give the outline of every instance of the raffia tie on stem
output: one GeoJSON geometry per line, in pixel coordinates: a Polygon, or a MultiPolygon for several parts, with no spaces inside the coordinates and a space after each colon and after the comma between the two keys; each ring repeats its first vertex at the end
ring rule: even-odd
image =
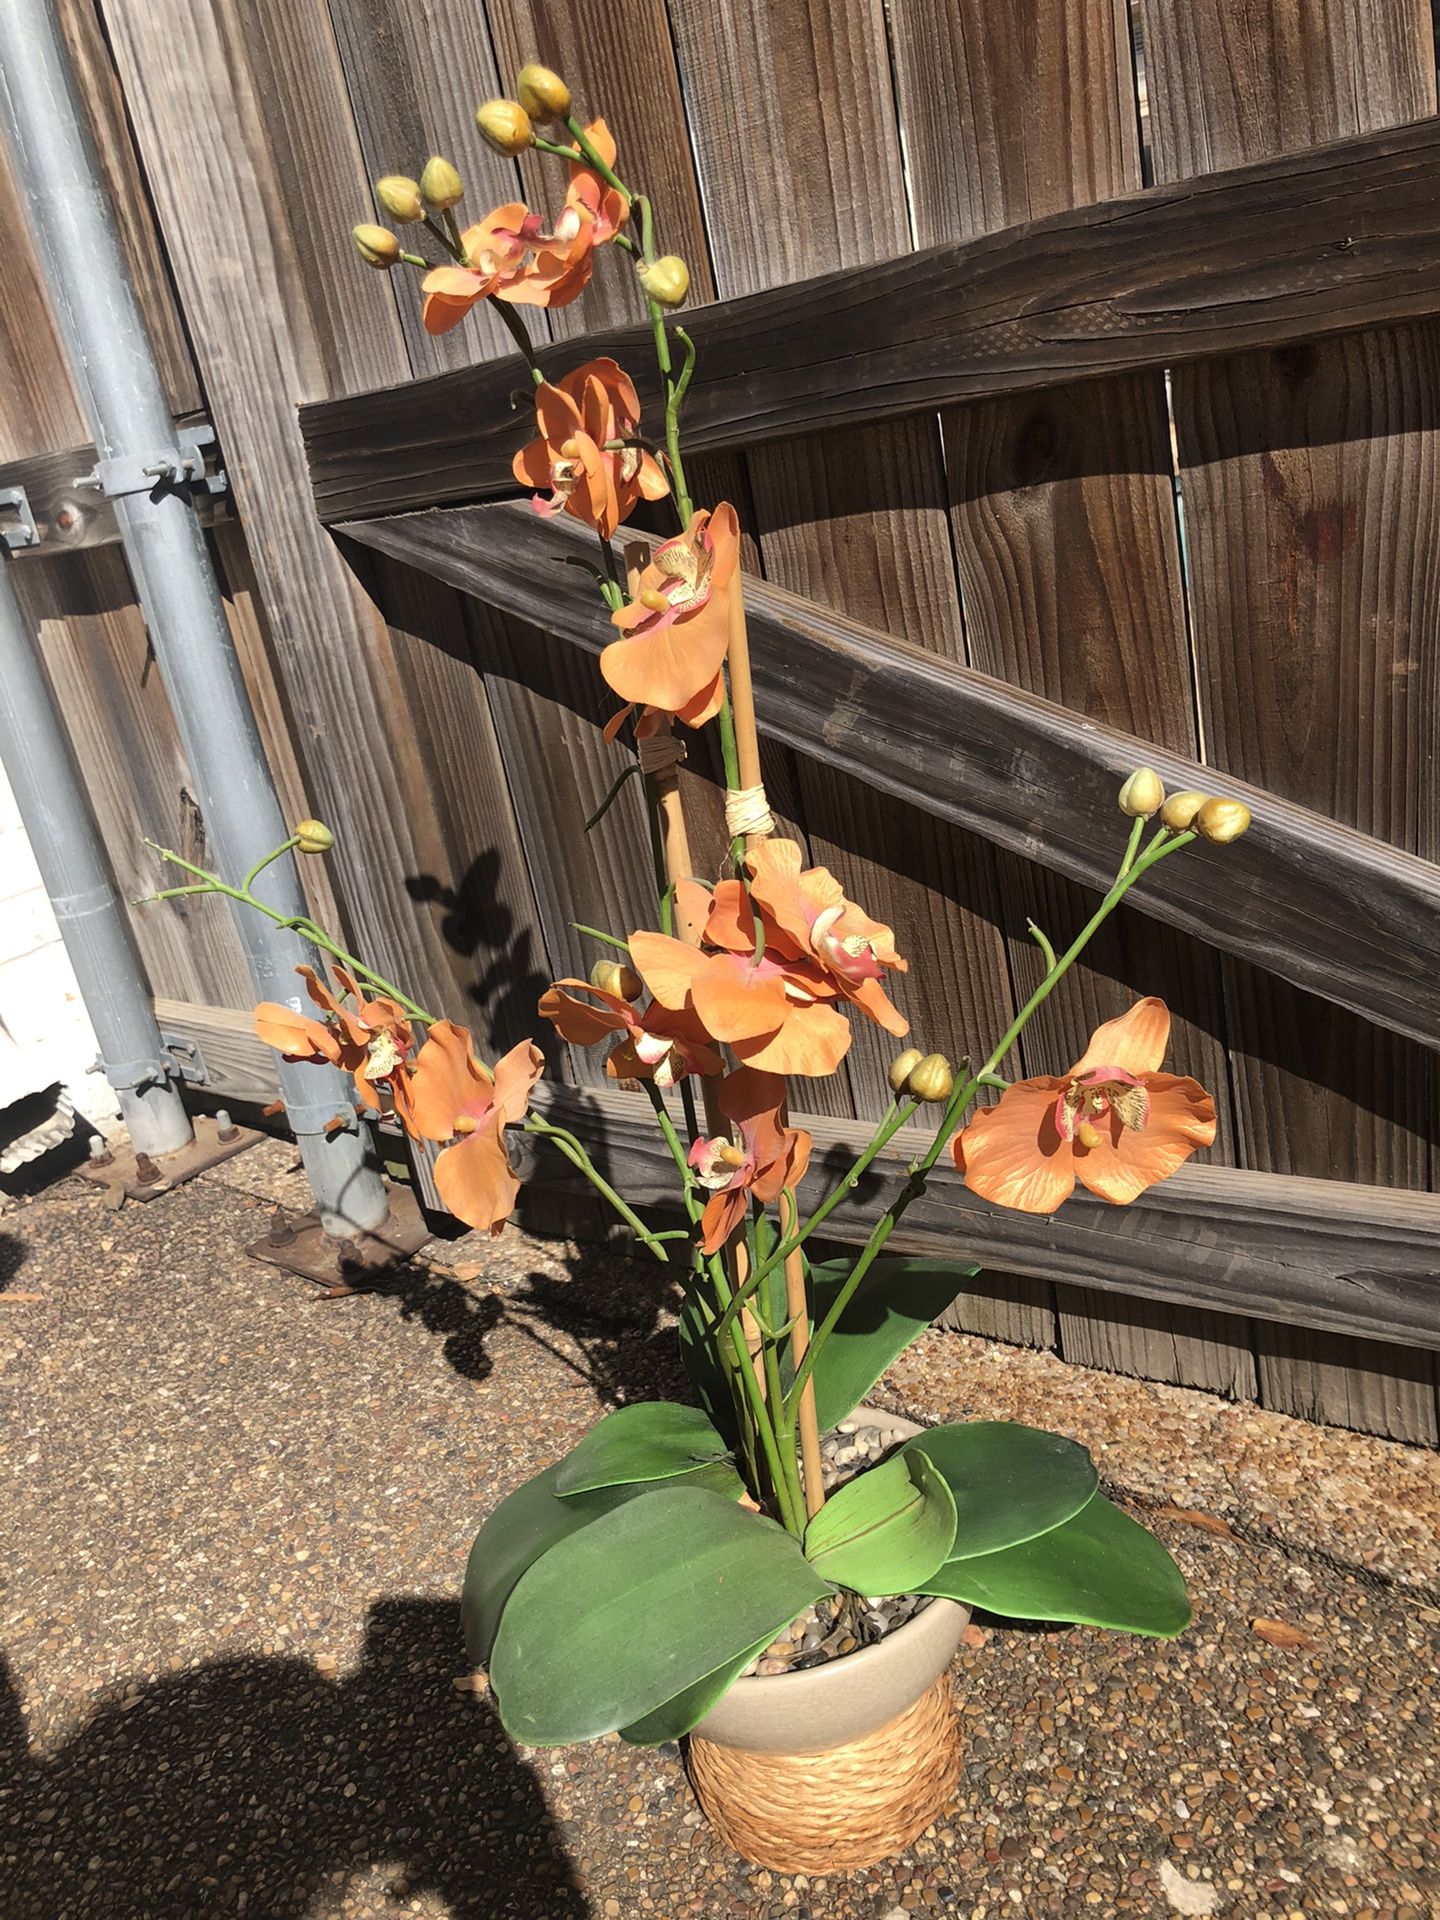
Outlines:
{"type": "Polygon", "coordinates": [[[749,842],[767,837],[776,831],[776,823],[770,811],[763,782],[755,785],[727,791],[725,801],[726,828],[732,838],[743,838],[749,842]]]}
{"type": "Polygon", "coordinates": [[[669,729],[639,738],[636,744],[638,763],[643,774],[657,776],[670,773],[688,758],[686,747],[669,729]]]}

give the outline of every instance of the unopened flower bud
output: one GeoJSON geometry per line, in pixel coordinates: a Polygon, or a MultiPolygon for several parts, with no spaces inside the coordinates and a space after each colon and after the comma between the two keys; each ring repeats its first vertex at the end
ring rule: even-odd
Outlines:
{"type": "Polygon", "coordinates": [[[1194,817],[1194,826],[1203,837],[1216,844],[1227,845],[1239,838],[1247,831],[1252,819],[1250,809],[1242,802],[1233,798],[1215,797],[1207,800],[1194,817]]]}
{"type": "Polygon", "coordinates": [[[928,1103],[938,1103],[947,1100],[953,1090],[954,1082],[953,1070],[947,1058],[940,1054],[930,1054],[921,1059],[909,1074],[905,1089],[911,1096],[928,1103]]]}
{"type": "Polygon", "coordinates": [[[299,851],[308,854],[320,854],[328,851],[334,847],[334,834],[324,823],[314,818],[308,818],[298,823],[294,830],[299,851]]]}
{"type": "Polygon", "coordinates": [[[376,198],[386,214],[402,224],[421,220],[424,211],[419,183],[407,176],[391,175],[380,178],[375,185],[376,198]]]}
{"type": "Polygon", "coordinates": [[[1118,804],[1122,813],[1132,818],[1150,818],[1161,808],[1166,798],[1164,786],[1158,775],[1149,767],[1140,767],[1130,774],[1122,786],[1118,798],[1118,804]]]}
{"type": "Polygon", "coordinates": [[[628,1002],[636,1001],[643,991],[643,982],[634,969],[625,963],[611,960],[601,960],[591,968],[590,983],[597,990],[614,995],[628,1002]]]}
{"type": "Polygon", "coordinates": [[[688,267],[683,259],[670,253],[652,262],[638,264],[637,273],[642,287],[647,296],[661,306],[676,307],[683,303],[688,293],[690,277],[688,267]]]}
{"type": "Polygon", "coordinates": [[[562,78],[551,69],[537,63],[529,63],[517,74],[516,93],[519,102],[531,119],[543,123],[565,119],[571,106],[570,90],[562,78]]]}
{"type": "Polygon", "coordinates": [[[1189,829],[1198,812],[1211,797],[1202,791],[1186,790],[1169,796],[1165,801],[1161,809],[1160,815],[1163,825],[1173,831],[1184,831],[1189,829]]]}
{"type": "Polygon", "coordinates": [[[442,210],[452,207],[463,197],[463,184],[458,172],[451,162],[439,156],[431,156],[423,170],[419,184],[422,197],[432,207],[442,210]]]}
{"type": "Polygon", "coordinates": [[[891,1089],[898,1095],[905,1091],[911,1072],[921,1063],[923,1056],[917,1048],[910,1048],[903,1052],[892,1062],[888,1074],[888,1078],[891,1089]]]}
{"type": "Polygon", "coordinates": [[[358,224],[352,230],[352,238],[363,259],[377,269],[388,270],[398,261],[400,254],[399,241],[392,231],[374,224],[358,224]]]}
{"type": "Polygon", "coordinates": [[[530,147],[534,137],[529,115],[517,101],[494,99],[481,105],[475,116],[478,129],[491,147],[504,156],[513,157],[530,147]]]}

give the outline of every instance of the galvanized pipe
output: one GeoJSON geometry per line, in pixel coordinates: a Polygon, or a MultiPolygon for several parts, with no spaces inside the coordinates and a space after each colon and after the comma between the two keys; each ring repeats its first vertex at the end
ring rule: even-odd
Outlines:
{"type": "MultiPolygon", "coordinates": [[[[115,506],[118,525],[211,842],[226,877],[239,877],[288,837],[194,507],[180,474],[174,432],[51,0],[8,0],[0,42],[0,116],[80,398],[101,459],[96,473],[115,506]]],[[[279,1074],[289,1123],[296,1134],[315,1201],[328,1231],[340,1236],[378,1225],[388,1210],[383,1183],[366,1155],[347,1080],[332,1068],[284,1063],[279,1074]],[[346,1116],[345,1126],[327,1134],[337,1114],[346,1116]]],[[[237,923],[259,997],[299,1006],[296,964],[316,957],[296,932],[238,905],[237,923]]],[[[288,855],[267,870],[256,890],[286,917],[302,915],[305,905],[294,860],[288,855]]]]}
{"type": "Polygon", "coordinates": [[[99,1064],[113,1088],[134,1147],[155,1157],[187,1146],[193,1134],[154,1015],[143,967],[111,878],[103,847],[73,756],[15,589],[12,560],[0,539],[0,756],[99,1045],[99,1064]]]}

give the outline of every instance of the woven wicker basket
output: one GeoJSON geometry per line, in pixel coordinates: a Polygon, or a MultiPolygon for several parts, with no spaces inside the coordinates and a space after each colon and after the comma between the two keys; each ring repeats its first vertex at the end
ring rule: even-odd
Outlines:
{"type": "MultiPolygon", "coordinates": [[[[751,1861],[782,1872],[824,1873],[864,1868],[904,1848],[946,1808],[960,1776],[960,1732],[947,1671],[970,1613],[952,1601],[935,1600],[897,1632],[870,1648],[803,1672],[739,1681],[692,1733],[689,1749],[690,1776],[701,1805],[720,1836],[751,1861]]],[[[862,1408],[854,1417],[916,1433],[913,1423],[862,1408]]]]}

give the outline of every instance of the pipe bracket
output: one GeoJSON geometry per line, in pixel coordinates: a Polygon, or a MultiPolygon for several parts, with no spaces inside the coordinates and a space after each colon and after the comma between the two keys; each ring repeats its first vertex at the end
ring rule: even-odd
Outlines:
{"type": "Polygon", "coordinates": [[[130,454],[98,460],[89,474],[77,476],[73,485],[93,488],[111,499],[140,494],[156,495],[191,487],[200,487],[214,496],[228,491],[228,477],[218,463],[212,468],[208,463],[216,448],[216,432],[207,422],[177,430],[176,444],[143,454],[130,454]]]}
{"type": "Polygon", "coordinates": [[[38,545],[40,536],[25,488],[21,486],[0,487],[0,544],[11,551],[38,545]],[[8,519],[11,515],[15,516],[13,525],[8,519]]]}
{"type": "Polygon", "coordinates": [[[197,1043],[186,1035],[162,1032],[160,1038],[165,1051],[163,1058],[152,1057],[130,1061],[108,1061],[99,1056],[86,1071],[102,1074],[115,1091],[137,1091],[147,1086],[167,1084],[174,1079],[197,1085],[208,1085],[208,1074],[203,1056],[197,1043]]]}

